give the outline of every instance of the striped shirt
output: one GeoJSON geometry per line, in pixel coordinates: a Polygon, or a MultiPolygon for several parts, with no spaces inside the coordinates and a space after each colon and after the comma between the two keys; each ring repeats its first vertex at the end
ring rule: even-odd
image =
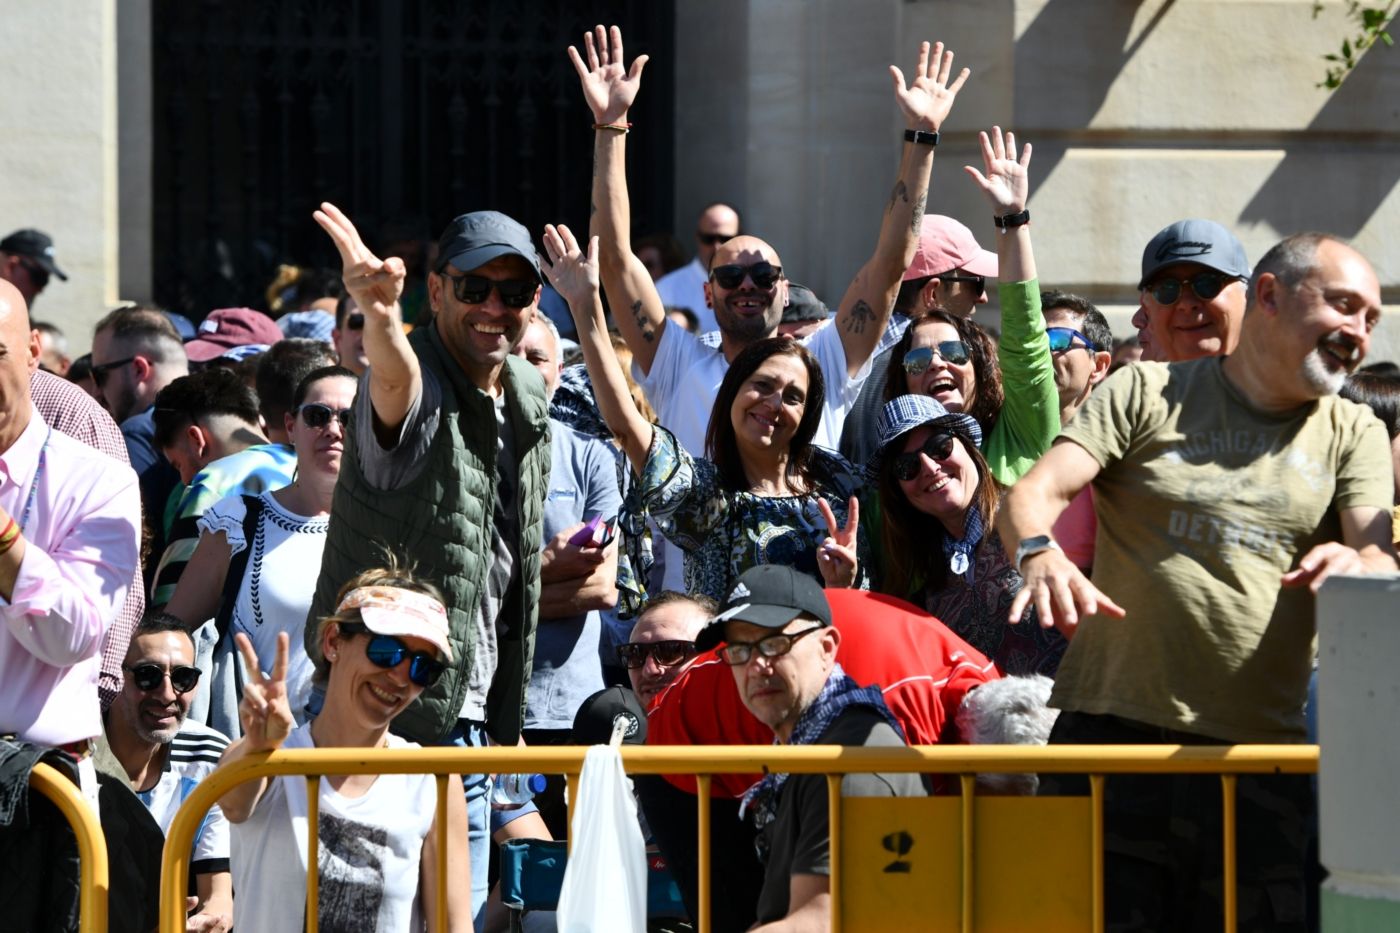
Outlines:
{"type": "MultiPolygon", "coordinates": [[[[170,744],[162,773],[154,786],[137,793],[163,831],[167,832],[179,808],[201,780],[214,770],[229,741],[223,734],[192,720],[186,720],[170,744]]],[[[216,804],[205,816],[195,836],[191,861],[191,875],[229,871],[229,825],[216,804]]]]}

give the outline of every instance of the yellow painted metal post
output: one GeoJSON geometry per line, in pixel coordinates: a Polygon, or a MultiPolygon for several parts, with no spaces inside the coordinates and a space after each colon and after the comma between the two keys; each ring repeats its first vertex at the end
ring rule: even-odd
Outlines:
{"type": "Polygon", "coordinates": [[[35,765],[30,774],[30,785],[53,802],[72,827],[77,844],[81,870],[80,901],[80,933],[107,933],[108,923],[109,863],[105,839],[96,814],[73,783],[52,767],[41,762],[35,765]]]}
{"type": "Polygon", "coordinates": [[[1234,933],[1237,929],[1237,866],[1236,861],[1237,849],[1236,802],[1237,776],[1233,774],[1222,774],[1223,876],[1223,895],[1225,918],[1224,930],[1228,933],[1234,933]]]}
{"type": "Polygon", "coordinates": [[[698,774],[696,778],[697,786],[697,814],[698,832],[697,836],[698,880],[697,890],[698,896],[698,933],[711,933],[711,879],[710,870],[711,848],[710,842],[711,786],[712,779],[710,774],[698,774]]]}
{"type": "Polygon", "coordinates": [[[974,875],[973,877],[974,838],[975,774],[962,774],[960,778],[962,801],[961,840],[961,930],[965,933],[972,933],[973,923],[974,875]]]}
{"type": "Polygon", "coordinates": [[[305,933],[317,933],[318,928],[319,880],[319,793],[320,775],[308,775],[306,779],[307,785],[308,815],[308,838],[305,933]]]}
{"type": "Polygon", "coordinates": [[[448,849],[447,805],[448,775],[440,774],[436,776],[436,848],[437,852],[435,913],[438,931],[448,931],[447,907],[448,849]]]}
{"type": "Polygon", "coordinates": [[[1103,811],[1105,780],[1103,774],[1094,774],[1089,776],[1091,791],[1091,920],[1093,933],[1103,933],[1105,927],[1104,838],[1103,811]]]}
{"type": "Polygon", "coordinates": [[[841,809],[841,787],[843,775],[839,774],[826,774],[829,814],[829,879],[831,923],[830,930],[834,933],[840,933],[841,925],[841,881],[839,852],[842,842],[841,809]]]}

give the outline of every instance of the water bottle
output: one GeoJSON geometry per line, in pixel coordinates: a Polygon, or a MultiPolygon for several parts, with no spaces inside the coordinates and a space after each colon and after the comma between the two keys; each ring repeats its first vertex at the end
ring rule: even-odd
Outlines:
{"type": "Polygon", "coordinates": [[[492,786],[491,805],[496,810],[513,810],[519,808],[532,799],[535,795],[544,791],[546,786],[546,780],[544,775],[537,773],[517,774],[498,774],[492,786]]]}

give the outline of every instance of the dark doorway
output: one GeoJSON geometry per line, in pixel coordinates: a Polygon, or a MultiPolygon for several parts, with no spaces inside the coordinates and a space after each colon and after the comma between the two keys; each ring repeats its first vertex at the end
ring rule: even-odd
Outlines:
{"type": "Polygon", "coordinates": [[[579,4],[565,0],[158,0],[154,3],[155,191],[154,269],[157,302],[198,319],[215,307],[267,305],[264,290],[279,262],[338,267],[336,252],[310,215],[322,199],[344,208],[372,249],[382,250],[406,236],[435,238],[449,219],[463,211],[492,208],[511,214],[539,237],[545,222],[565,221],[581,232],[587,225],[592,143],[591,119],[564,49],[598,21],[622,26],[629,60],[643,52],[653,57],[631,118],[638,128],[629,139],[635,234],[671,229],[674,8],[669,0],[579,4]]]}

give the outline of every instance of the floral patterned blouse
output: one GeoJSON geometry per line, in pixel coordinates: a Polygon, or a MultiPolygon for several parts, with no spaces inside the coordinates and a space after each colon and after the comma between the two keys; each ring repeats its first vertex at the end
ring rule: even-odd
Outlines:
{"type": "MultiPolygon", "coordinates": [[[[849,500],[864,484],[857,469],[833,451],[814,446],[812,452],[816,491],[798,496],[773,497],[723,489],[717,467],[709,461],[692,457],[666,428],[657,425],[641,482],[641,494],[648,510],[664,534],[685,552],[684,578],[687,592],[704,594],[724,603],[738,575],[756,564],[790,565],[823,583],[815,551],[829,533],[816,501],[825,497],[839,523],[846,523],[849,500]]],[[[868,589],[868,548],[864,528],[858,528],[856,588],[868,589]]]]}

